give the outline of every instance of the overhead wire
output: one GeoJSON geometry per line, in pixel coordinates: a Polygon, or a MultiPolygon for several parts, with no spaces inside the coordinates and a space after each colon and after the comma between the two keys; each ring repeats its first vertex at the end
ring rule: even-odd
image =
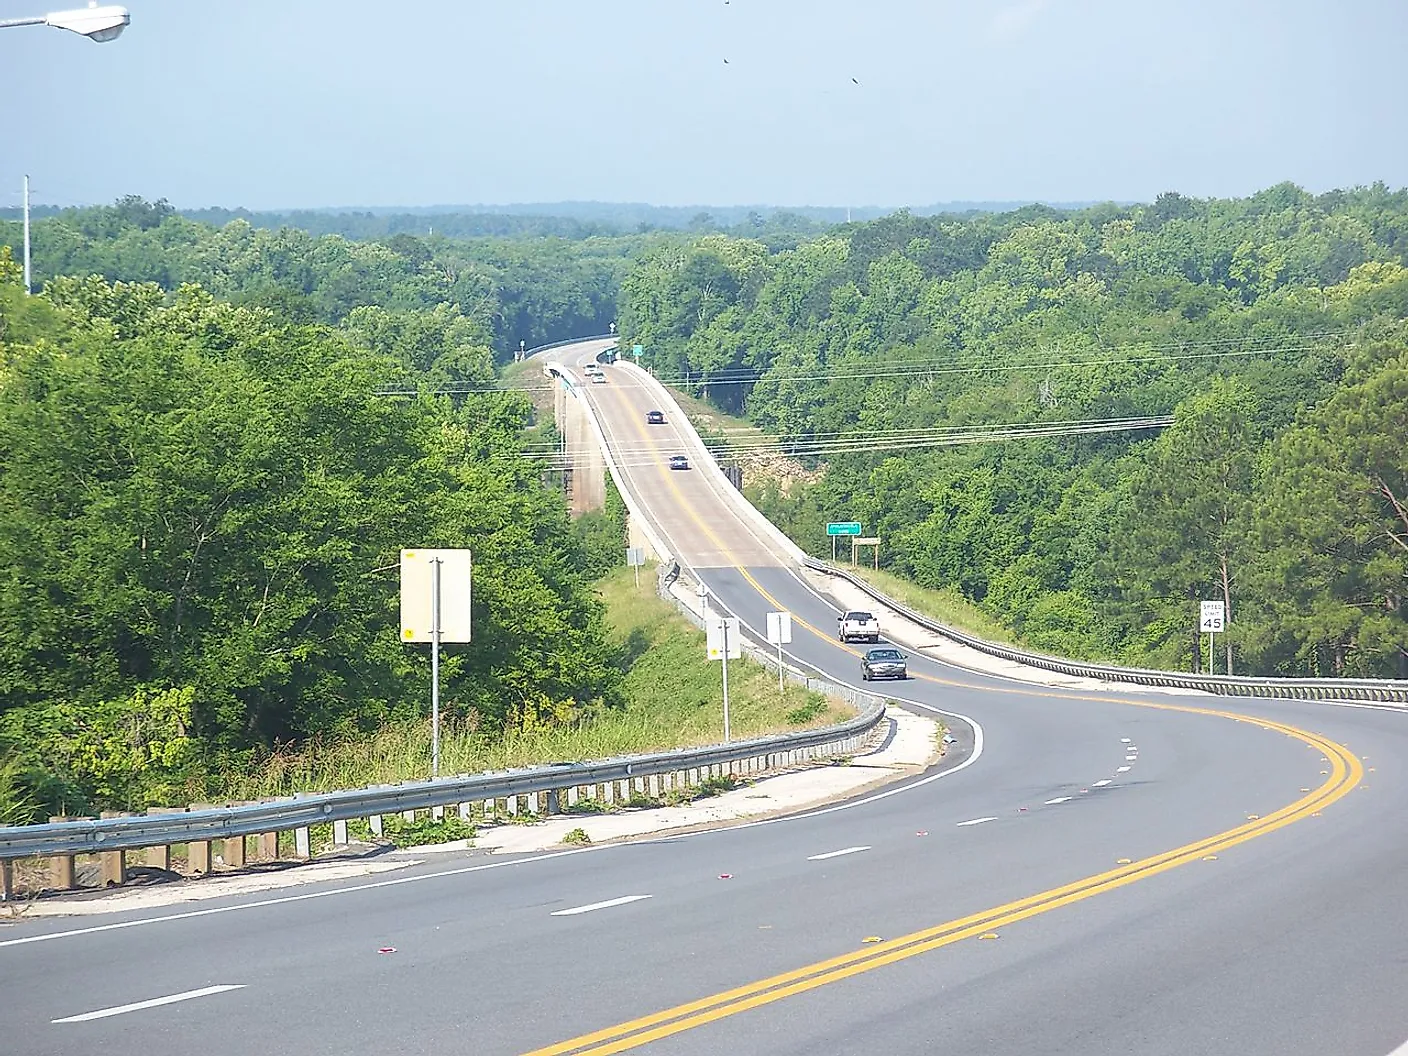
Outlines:
{"type": "MultiPolygon", "coordinates": [[[[1297,342],[1236,348],[1246,339],[1224,339],[1216,341],[1145,346],[1121,346],[1126,349],[1152,353],[1139,355],[1107,355],[1099,358],[1051,359],[1017,363],[992,362],[956,365],[951,358],[886,362],[855,370],[849,363],[795,374],[784,365],[775,364],[763,373],[746,367],[710,373],[694,372],[655,376],[656,382],[674,387],[792,382],[884,379],[919,376],[929,379],[943,376],[1033,372],[1084,368],[1186,362],[1308,352],[1314,350],[1319,342],[1344,336],[1343,331],[1322,331],[1300,335],[1297,342]],[[1166,349],[1205,349],[1201,351],[1170,352],[1166,349]]],[[[377,392],[378,396],[469,395],[498,392],[551,392],[553,383],[538,385],[484,384],[442,386],[430,388],[386,388],[377,392]]],[[[641,388],[643,383],[617,380],[609,383],[621,388],[641,388]]]]}
{"type": "MultiPolygon", "coordinates": [[[[1023,439],[1063,437],[1165,428],[1174,421],[1171,415],[1131,419],[1092,420],[1083,422],[1035,423],[942,432],[922,437],[898,436],[886,439],[860,438],[850,441],[836,441],[825,447],[780,443],[773,446],[737,451],[727,447],[705,445],[711,456],[724,461],[737,457],[773,455],[783,457],[845,453],[894,451],[969,445],[1023,439]]],[[[661,464],[673,454],[685,453],[683,444],[662,446],[619,445],[613,446],[616,464],[627,469],[661,464]]],[[[541,459],[549,463],[549,468],[569,468],[574,461],[574,449],[563,449],[550,452],[522,451],[522,457],[541,459]]]]}

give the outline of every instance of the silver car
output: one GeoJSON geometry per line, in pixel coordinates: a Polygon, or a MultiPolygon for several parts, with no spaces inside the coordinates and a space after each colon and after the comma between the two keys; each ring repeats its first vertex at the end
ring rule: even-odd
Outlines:
{"type": "Polygon", "coordinates": [[[880,678],[907,679],[907,657],[895,648],[874,648],[866,651],[861,658],[862,680],[867,681],[880,678]]]}

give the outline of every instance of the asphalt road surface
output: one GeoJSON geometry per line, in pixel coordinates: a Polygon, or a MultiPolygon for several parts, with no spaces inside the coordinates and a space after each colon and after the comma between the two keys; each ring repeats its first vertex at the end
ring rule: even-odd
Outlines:
{"type": "MultiPolygon", "coordinates": [[[[0,928],[0,1036],[14,1053],[605,1053],[632,1050],[671,1054],[1217,1054],[1223,1056],[1385,1056],[1408,1038],[1408,849],[1402,817],[1408,719],[1399,709],[1124,692],[1048,690],[912,657],[912,677],[890,691],[913,709],[942,714],[959,740],[942,766],[903,784],[824,810],[737,828],[550,855],[444,857],[405,873],[110,917],[23,922],[0,928]]],[[[835,610],[792,571],[776,543],[732,511],[708,473],[663,468],[670,453],[696,454],[676,425],[644,426],[658,393],[619,365],[604,384],[585,387],[619,456],[627,485],[676,554],[708,583],[715,602],[760,632],[765,611],[786,607],[796,618],[793,661],[858,682],[857,649],[834,642],[835,610]]]]}

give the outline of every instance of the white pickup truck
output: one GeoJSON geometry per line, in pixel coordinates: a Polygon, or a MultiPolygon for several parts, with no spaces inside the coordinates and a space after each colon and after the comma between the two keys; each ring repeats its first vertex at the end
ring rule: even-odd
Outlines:
{"type": "Polygon", "coordinates": [[[850,610],[838,617],[838,638],[842,643],[856,641],[878,642],[880,637],[880,625],[878,620],[871,612],[859,610],[850,610]]]}

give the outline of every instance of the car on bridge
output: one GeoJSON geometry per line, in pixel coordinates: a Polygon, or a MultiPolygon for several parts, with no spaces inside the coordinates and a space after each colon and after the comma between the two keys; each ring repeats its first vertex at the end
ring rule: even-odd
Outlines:
{"type": "Polygon", "coordinates": [[[669,462],[669,470],[688,470],[690,467],[687,457],[682,455],[675,455],[670,457],[669,462]]]}
{"type": "Polygon", "coordinates": [[[588,375],[592,384],[604,384],[607,380],[606,376],[599,370],[588,375]]]}
{"type": "Polygon", "coordinates": [[[647,424],[665,424],[666,420],[664,415],[661,411],[652,409],[646,412],[645,420],[647,424]]]}
{"type": "Polygon", "coordinates": [[[907,657],[897,649],[886,647],[867,650],[863,655],[861,661],[861,675],[863,682],[883,678],[907,680],[907,657]]]}

